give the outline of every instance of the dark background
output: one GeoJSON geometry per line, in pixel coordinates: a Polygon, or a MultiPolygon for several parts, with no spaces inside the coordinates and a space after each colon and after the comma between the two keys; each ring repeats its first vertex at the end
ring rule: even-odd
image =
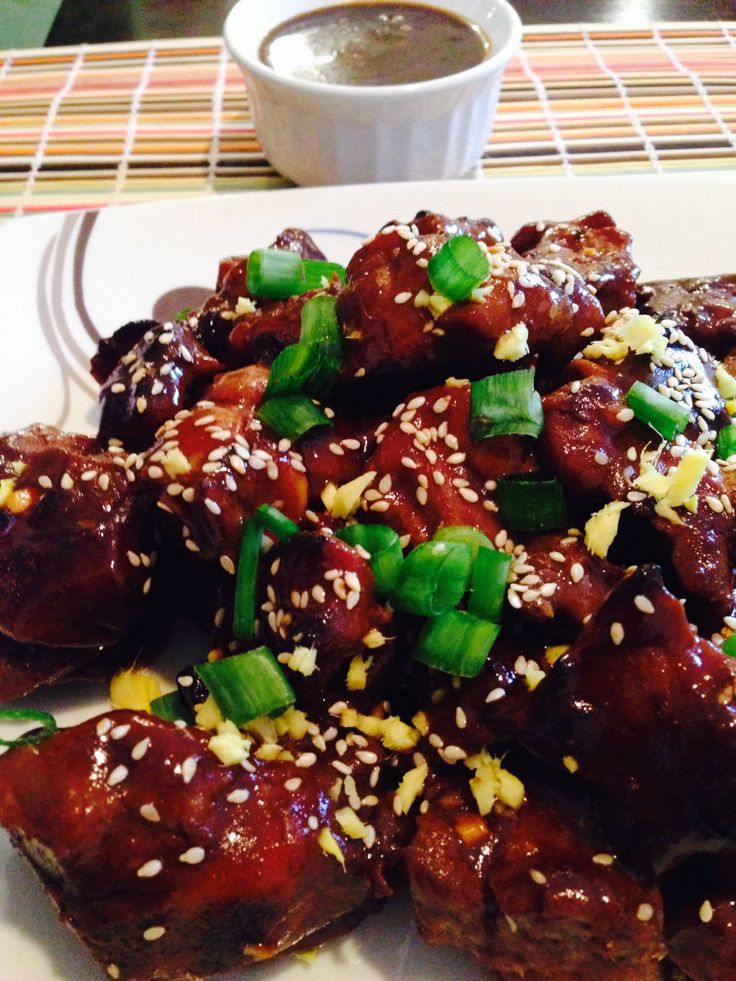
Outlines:
{"type": "MultiPolygon", "coordinates": [[[[47,40],[47,45],[57,45],[177,37],[210,36],[220,35],[225,16],[236,0],[64,0],[47,40]]],[[[632,27],[653,20],[662,21],[736,19],[736,0],[582,0],[578,3],[567,0],[515,0],[514,6],[525,23],[607,22],[632,27]]],[[[255,5],[269,0],[248,0],[255,5]]]]}

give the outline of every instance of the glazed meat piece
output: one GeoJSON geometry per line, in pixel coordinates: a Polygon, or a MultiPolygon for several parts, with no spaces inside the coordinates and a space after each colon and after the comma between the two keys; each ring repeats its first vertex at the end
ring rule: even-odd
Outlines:
{"type": "Polygon", "coordinates": [[[315,754],[312,739],[284,743],[283,759],[264,760],[255,751],[244,766],[223,765],[208,747],[209,735],[200,729],[181,729],[147,715],[115,712],[58,733],[40,745],[17,748],[0,758],[0,819],[18,848],[31,861],[67,923],[79,934],[104,969],[122,981],[187,981],[271,957],[296,946],[311,946],[352,926],[391,891],[385,879],[388,865],[395,861],[395,823],[389,810],[371,803],[383,792],[381,782],[368,783],[382,748],[364,737],[358,745],[348,735],[342,761],[352,769],[353,791],[362,821],[362,837],[349,837],[337,816],[348,804],[348,792],[335,794],[334,744],[315,754]],[[370,748],[372,764],[360,762],[370,748]]]}
{"type": "Polygon", "coordinates": [[[0,705],[15,700],[46,684],[52,684],[74,673],[99,653],[96,649],[82,648],[68,648],[18,643],[5,635],[0,633],[0,705]]]}
{"type": "MultiPolygon", "coordinates": [[[[423,236],[441,234],[450,237],[461,235],[467,235],[489,246],[503,242],[503,234],[498,225],[491,219],[484,218],[476,219],[465,217],[451,218],[445,215],[429,211],[418,211],[412,223],[416,228],[418,233],[423,236]]],[[[390,224],[399,225],[399,221],[390,224]]]]}
{"type": "Polygon", "coordinates": [[[643,312],[676,321],[697,344],[702,345],[715,356],[723,359],[732,355],[736,346],[736,275],[730,275],[663,281],[644,284],[639,289],[637,305],[643,312]]]}
{"type": "Polygon", "coordinates": [[[37,425],[0,438],[0,519],[3,528],[0,537],[0,631],[18,642],[56,647],[95,647],[113,644],[141,618],[147,606],[154,560],[150,501],[124,464],[124,456],[100,451],[96,440],[37,425]]]}
{"type": "Polygon", "coordinates": [[[523,552],[515,566],[516,576],[509,589],[509,602],[523,616],[539,624],[555,621],[554,626],[559,629],[561,621],[580,626],[602,605],[609,592],[622,578],[624,570],[591,553],[578,535],[548,533],[526,537],[523,552]]]}
{"type": "MultiPolygon", "coordinates": [[[[270,364],[285,347],[298,342],[301,329],[301,309],[312,296],[326,291],[320,290],[308,292],[288,299],[268,302],[260,301],[251,309],[236,316],[232,323],[227,346],[227,356],[229,363],[237,365],[260,364],[270,364]]],[[[337,292],[337,285],[334,281],[328,292],[337,292]]]]}
{"type": "MultiPolygon", "coordinates": [[[[220,262],[215,294],[207,300],[200,311],[194,314],[195,334],[200,343],[212,354],[219,359],[226,359],[229,339],[236,318],[245,317],[246,325],[249,320],[248,314],[254,313],[256,308],[247,288],[247,256],[226,257],[220,262]]],[[[297,228],[288,228],[283,231],[269,247],[297,253],[303,258],[324,260],[324,256],[307,232],[297,228]]],[[[261,342],[262,349],[272,351],[267,360],[271,361],[281,348],[272,346],[278,342],[278,331],[287,331],[290,320],[287,316],[283,322],[277,323],[278,317],[267,321],[276,333],[273,337],[264,326],[261,332],[264,336],[261,342]]],[[[265,359],[258,356],[248,359],[244,357],[234,363],[241,364],[256,363],[265,359]]],[[[258,305],[267,308],[270,304],[265,300],[258,305]]],[[[282,346],[292,342],[287,340],[282,346]]]]}
{"type": "Polygon", "coordinates": [[[618,585],[575,643],[556,663],[540,687],[526,741],[549,761],[577,773],[596,794],[619,852],[630,857],[640,868],[666,869],[685,855],[732,846],[736,830],[733,802],[736,791],[736,754],[733,662],[712,644],[698,637],[689,626],[682,604],[664,588],[658,569],[643,566],[618,585]]]}
{"type": "Polygon", "coordinates": [[[387,684],[397,667],[394,663],[396,629],[390,610],[377,602],[373,590],[373,575],[368,561],[353,548],[334,536],[315,531],[298,535],[287,542],[277,543],[268,553],[261,567],[259,602],[261,620],[259,639],[275,651],[280,651],[279,660],[294,669],[287,672],[301,704],[311,709],[321,703],[328,705],[345,696],[348,669],[356,656],[368,665],[364,688],[353,688],[353,700],[370,705],[378,703],[387,690],[387,684]],[[292,654],[296,648],[309,659],[306,664],[292,654]],[[315,655],[312,665],[310,651],[315,655]]]}
{"type": "Polygon", "coordinates": [[[158,508],[171,518],[163,524],[173,540],[204,561],[217,561],[227,573],[234,573],[242,524],[261,503],[272,503],[294,520],[300,520],[307,503],[307,481],[300,455],[292,449],[289,441],[270,436],[253,415],[265,387],[265,369],[252,368],[219,376],[209,393],[224,399],[220,405],[205,397],[190,410],[183,410],[161,428],[156,441],[144,457],[140,476],[158,492],[158,508]]]}
{"type": "Polygon", "coordinates": [[[400,535],[409,535],[412,546],[429,538],[440,525],[473,525],[493,538],[502,529],[496,514],[497,506],[481,475],[468,465],[467,459],[471,446],[469,427],[470,386],[464,384],[455,386],[441,386],[410,396],[395,408],[390,421],[384,421],[375,430],[377,448],[366,464],[366,471],[376,473],[373,483],[364,495],[366,513],[373,520],[391,525],[400,535]]]}
{"type": "Polygon", "coordinates": [[[734,531],[730,478],[713,464],[709,465],[695,492],[698,503],[696,514],[680,508],[673,514],[662,510],[655,498],[634,485],[645,468],[641,455],[650,452],[649,461],[663,475],[678,465],[689,448],[704,446],[711,450],[724,416],[722,400],[710,378],[713,368],[711,360],[703,361],[689,340],[687,345],[677,342],[666,349],[676,368],[650,365],[649,358],[630,354],[618,365],[605,361],[575,361],[575,369],[581,377],[544,397],[545,427],[539,441],[541,457],[562,482],[569,494],[593,511],[609,500],[627,503],[621,527],[637,522],[655,533],[642,536],[640,526],[617,541],[617,552],[624,564],[652,560],[670,563],[682,589],[697,602],[698,617],[712,629],[733,607],[733,575],[730,555],[734,531]],[[635,419],[624,397],[637,376],[659,391],[674,391],[693,402],[692,417],[696,421],[670,446],[662,445],[657,456],[660,438],[652,429],[635,419]]]}
{"type": "Polygon", "coordinates": [[[525,799],[517,811],[499,802],[482,818],[459,772],[439,793],[419,819],[417,832],[405,853],[416,916],[423,938],[433,945],[452,945],[471,952],[499,981],[589,981],[590,977],[618,981],[657,981],[664,951],[661,941],[661,908],[657,892],[640,884],[620,867],[595,831],[585,803],[532,779],[524,778],[525,799]]]}
{"type": "Polygon", "coordinates": [[[427,262],[448,238],[449,218],[434,222],[424,212],[421,222],[433,231],[424,235],[416,225],[388,224],[353,256],[347,268],[348,282],[338,299],[338,313],[345,339],[344,380],[359,397],[363,388],[382,386],[381,393],[386,399],[403,384],[418,387],[435,384],[451,375],[477,378],[499,369],[504,360],[521,358],[527,350],[542,355],[545,372],[566,362],[578,349],[581,331],[603,326],[601,307],[577,274],[570,270],[557,282],[560,270],[543,263],[530,263],[503,244],[489,246],[491,273],[475,299],[446,306],[432,306],[432,288],[427,275],[427,262]]]}
{"type": "Polygon", "coordinates": [[[150,326],[142,336],[120,359],[103,384],[100,392],[101,414],[98,437],[104,446],[110,439],[119,440],[128,450],[142,451],[150,445],[158,428],[178,411],[188,407],[192,400],[192,388],[197,381],[215,373],[222,367],[196,340],[188,324],[176,321],[150,326]]]}
{"type": "Polygon", "coordinates": [[[704,856],[684,864],[662,879],[661,886],[665,903],[665,928],[668,956],[693,981],[731,981],[736,954],[736,894],[734,888],[734,855],[713,857],[704,856]]]}
{"type": "Polygon", "coordinates": [[[569,222],[538,222],[525,225],[511,239],[512,248],[531,261],[545,262],[559,265],[560,270],[570,267],[582,276],[588,286],[596,295],[605,313],[636,305],[636,281],[640,271],[631,256],[631,235],[617,227],[610,215],[603,211],[597,211],[569,222]]]}
{"type": "Polygon", "coordinates": [[[102,385],[117,367],[121,358],[142,341],[144,334],[160,326],[157,321],[148,319],[130,322],[120,327],[109,337],[99,339],[97,350],[90,363],[90,371],[95,380],[102,385]]]}

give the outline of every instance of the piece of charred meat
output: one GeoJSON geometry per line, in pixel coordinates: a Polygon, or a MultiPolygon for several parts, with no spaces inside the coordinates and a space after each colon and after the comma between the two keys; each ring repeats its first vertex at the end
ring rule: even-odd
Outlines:
{"type": "MultiPolygon", "coordinates": [[[[525,798],[512,806],[498,799],[483,816],[468,790],[468,780],[457,774],[443,784],[418,820],[418,829],[405,854],[413,902],[422,936],[430,943],[455,946],[471,952],[499,981],[586,981],[593,977],[617,981],[657,981],[664,950],[661,940],[661,904],[657,892],[633,879],[615,860],[597,833],[584,798],[565,795],[548,783],[526,778],[519,792],[525,798]]],[[[482,800],[483,782],[502,765],[490,756],[476,768],[475,792],[482,800]]]]}
{"type": "Polygon", "coordinates": [[[357,744],[348,733],[342,757],[337,756],[333,742],[317,754],[311,738],[287,743],[278,759],[262,758],[256,750],[244,765],[225,766],[208,747],[209,734],[129,712],[115,712],[59,733],[40,745],[21,747],[0,758],[0,818],[59,906],[64,921],[77,932],[104,969],[125,981],[186,981],[275,956],[294,947],[310,947],[353,926],[392,891],[385,877],[397,858],[397,826],[391,809],[379,805],[383,785],[370,776],[384,755],[379,744],[362,737],[357,744]],[[335,792],[334,759],[351,772],[351,791],[335,792]],[[348,801],[355,799],[360,819],[348,801]]]}
{"type": "Polygon", "coordinates": [[[636,305],[644,312],[659,318],[674,320],[692,339],[696,344],[701,345],[717,357],[730,361],[736,348],[736,275],[729,275],[662,281],[643,284],[639,288],[636,305]]]}
{"type": "Polygon", "coordinates": [[[640,271],[631,256],[631,235],[619,228],[609,214],[603,211],[597,211],[570,222],[538,222],[525,225],[512,237],[511,242],[514,249],[530,261],[542,261],[556,265],[564,272],[568,266],[581,275],[590,289],[594,292],[605,313],[636,305],[636,281],[640,271]]]}
{"type": "Polygon", "coordinates": [[[2,486],[0,552],[0,575],[4,584],[0,596],[0,631],[17,642],[55,647],[94,647],[112,645],[141,618],[148,604],[154,555],[149,498],[124,465],[125,455],[102,452],[92,438],[64,433],[52,427],[35,426],[0,438],[0,477],[2,486]]]}

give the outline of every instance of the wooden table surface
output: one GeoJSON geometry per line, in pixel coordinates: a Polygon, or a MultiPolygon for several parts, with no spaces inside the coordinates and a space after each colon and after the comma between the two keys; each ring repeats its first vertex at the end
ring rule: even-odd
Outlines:
{"type": "MultiPolygon", "coordinates": [[[[57,45],[181,37],[215,36],[220,34],[225,16],[236,0],[64,0],[47,41],[47,45],[57,45]]],[[[610,23],[630,27],[653,21],[686,21],[736,19],[736,0],[585,0],[581,3],[572,3],[567,0],[516,0],[514,6],[526,24],[580,22],[610,23]]],[[[249,0],[254,4],[268,0],[249,0]]]]}

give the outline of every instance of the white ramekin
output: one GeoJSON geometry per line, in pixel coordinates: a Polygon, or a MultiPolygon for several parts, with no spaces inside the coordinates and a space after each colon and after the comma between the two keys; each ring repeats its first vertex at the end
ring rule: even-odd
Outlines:
{"type": "Polygon", "coordinates": [[[460,15],[480,25],[492,41],[492,55],[475,67],[455,74],[418,83],[381,86],[351,86],[304,81],[279,74],[259,60],[259,45],[267,33],[280,22],[310,10],[332,6],[345,0],[240,0],[227,17],[223,34],[229,50],[242,69],[250,95],[256,130],[266,158],[281,173],[301,186],[460,177],[477,164],[491,131],[503,72],[521,42],[521,21],[507,0],[429,0],[431,5],[460,15]]]}

